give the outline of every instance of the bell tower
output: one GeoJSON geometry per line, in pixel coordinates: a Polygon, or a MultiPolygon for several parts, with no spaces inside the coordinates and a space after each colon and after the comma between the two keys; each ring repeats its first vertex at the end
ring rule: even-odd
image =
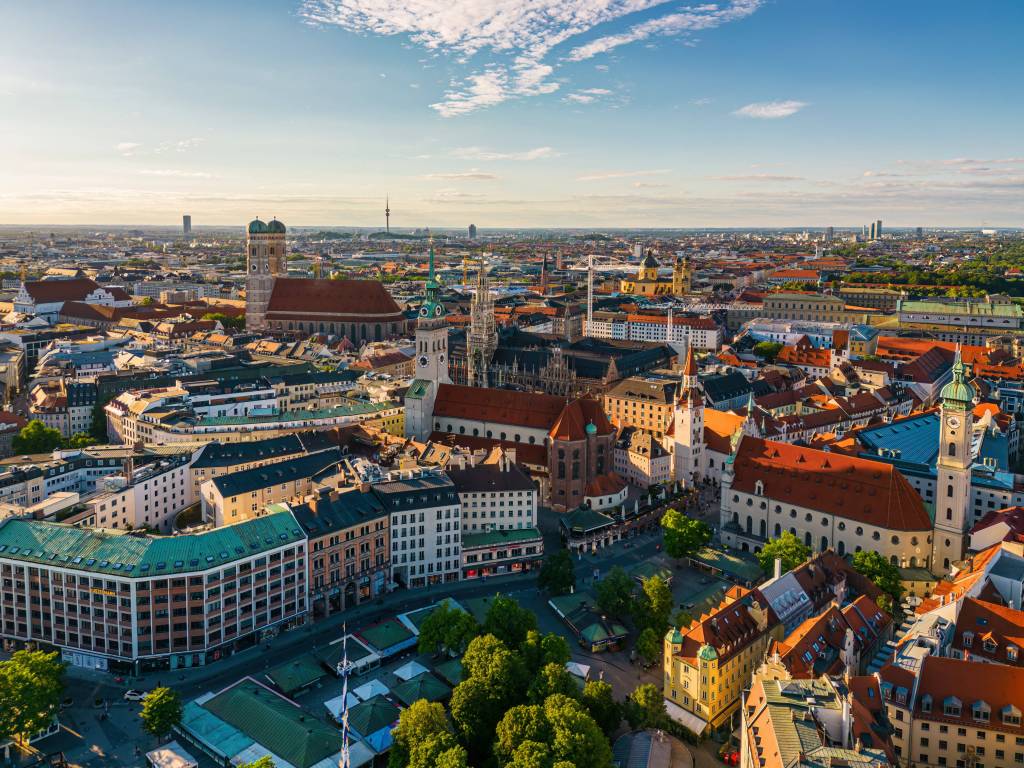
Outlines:
{"type": "Polygon", "coordinates": [[[704,410],[703,397],[698,384],[698,371],[691,346],[688,350],[682,374],[681,391],[673,410],[673,424],[674,440],[673,449],[674,481],[691,484],[703,474],[704,452],[704,410]]]}
{"type": "Polygon", "coordinates": [[[470,315],[471,319],[470,328],[467,340],[467,385],[472,386],[489,387],[488,369],[497,348],[498,339],[494,311],[494,301],[491,295],[486,263],[482,258],[479,263],[476,289],[471,301],[470,315]]]}
{"type": "Polygon", "coordinates": [[[283,223],[275,219],[266,224],[258,218],[250,222],[247,228],[246,249],[246,329],[251,330],[259,330],[265,327],[266,322],[265,317],[273,289],[275,278],[286,274],[286,229],[283,223]]]}
{"type": "Polygon", "coordinates": [[[953,564],[964,556],[966,533],[973,521],[969,519],[971,484],[973,413],[973,391],[967,381],[967,366],[963,363],[958,345],[955,356],[952,380],[942,388],[940,396],[940,441],[937,465],[936,495],[932,555],[932,572],[938,575],[945,575],[953,564]]]}
{"type": "Polygon", "coordinates": [[[421,440],[428,439],[433,427],[433,410],[439,386],[443,384],[451,384],[448,367],[448,321],[445,309],[439,298],[440,284],[436,278],[433,245],[431,240],[429,255],[429,275],[425,287],[424,299],[418,314],[415,333],[416,353],[416,377],[405,395],[405,436],[421,440]]]}

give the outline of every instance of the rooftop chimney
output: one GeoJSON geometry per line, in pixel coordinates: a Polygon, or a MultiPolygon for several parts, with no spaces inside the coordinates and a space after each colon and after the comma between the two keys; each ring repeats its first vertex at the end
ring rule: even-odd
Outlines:
{"type": "Polygon", "coordinates": [[[775,558],[774,563],[774,578],[777,579],[781,577],[782,571],[782,563],[781,558],[775,558]]]}

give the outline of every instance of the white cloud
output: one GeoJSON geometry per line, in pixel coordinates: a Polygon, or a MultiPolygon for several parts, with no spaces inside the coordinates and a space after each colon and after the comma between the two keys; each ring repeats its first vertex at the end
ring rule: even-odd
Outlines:
{"type": "Polygon", "coordinates": [[[581,61],[626,44],[657,37],[686,35],[694,31],[710,29],[753,14],[765,0],[732,0],[726,4],[705,4],[677,10],[665,0],[458,0],[304,0],[299,13],[311,24],[336,25],[357,33],[388,36],[400,35],[431,52],[450,52],[456,65],[479,61],[474,69],[452,82],[442,99],[430,105],[443,117],[456,117],[512,99],[556,92],[560,84],[551,79],[555,65],[546,61],[555,47],[587,35],[600,26],[629,18],[640,12],[655,12],[655,17],[629,27],[625,33],[600,37],[572,48],[566,61],[581,61]]]}
{"type": "Polygon", "coordinates": [[[153,150],[154,154],[160,154],[171,151],[179,153],[183,153],[198,146],[203,143],[204,139],[196,137],[173,141],[165,141],[160,144],[153,150]]]}
{"type": "Polygon", "coordinates": [[[737,109],[733,114],[739,116],[760,119],[776,119],[788,117],[798,112],[808,105],[804,102],[793,100],[752,103],[737,109]]]}
{"type": "Polygon", "coordinates": [[[183,178],[206,179],[215,178],[212,174],[206,172],[194,171],[186,171],[178,169],[143,169],[138,172],[142,175],[165,177],[178,177],[183,178]]]}
{"type": "Polygon", "coordinates": [[[120,142],[115,146],[115,150],[125,157],[132,156],[138,148],[142,147],[142,143],[132,142],[120,142]]]}
{"type": "Polygon", "coordinates": [[[470,181],[485,181],[496,180],[500,177],[492,173],[480,171],[476,169],[472,169],[464,172],[440,172],[425,175],[421,178],[429,180],[446,180],[451,181],[455,180],[470,181]]]}
{"type": "Polygon", "coordinates": [[[788,175],[768,174],[749,174],[745,175],[729,175],[713,176],[707,177],[711,180],[722,181],[751,181],[780,182],[803,181],[806,177],[788,175]]]}
{"type": "Polygon", "coordinates": [[[701,107],[709,105],[714,101],[709,97],[704,97],[691,100],[690,104],[694,106],[701,107]]]}
{"type": "Polygon", "coordinates": [[[567,94],[566,100],[577,103],[586,104],[593,102],[602,96],[610,95],[612,91],[608,89],[600,88],[590,88],[567,94]]]}
{"type": "Polygon", "coordinates": [[[622,171],[604,172],[598,172],[577,177],[577,181],[593,181],[643,177],[669,174],[671,172],[667,169],[658,169],[656,170],[622,171]]]}
{"type": "Polygon", "coordinates": [[[463,147],[452,150],[451,155],[460,159],[469,160],[492,161],[504,160],[527,161],[555,157],[559,155],[551,146],[545,146],[517,152],[499,152],[473,146],[474,147],[463,147]]]}

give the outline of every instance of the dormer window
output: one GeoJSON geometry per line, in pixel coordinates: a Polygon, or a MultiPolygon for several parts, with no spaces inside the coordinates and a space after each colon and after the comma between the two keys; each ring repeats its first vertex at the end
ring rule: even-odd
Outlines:
{"type": "Polygon", "coordinates": [[[973,632],[965,631],[963,634],[963,645],[966,647],[971,647],[973,644],[973,632]]]}
{"type": "Polygon", "coordinates": [[[764,494],[764,486],[762,480],[755,481],[755,487],[754,489],[755,495],[759,495],[759,496],[764,494]]]}
{"type": "Polygon", "coordinates": [[[983,649],[988,653],[994,653],[996,649],[996,644],[991,638],[986,638],[983,643],[983,649]]]}
{"type": "Polygon", "coordinates": [[[975,721],[982,722],[987,722],[990,718],[990,707],[983,701],[977,701],[972,707],[972,716],[975,721]]]}
{"type": "Polygon", "coordinates": [[[1013,645],[1009,645],[1006,650],[1006,655],[1008,660],[1012,662],[1016,662],[1018,657],[1018,648],[1013,645]]]}
{"type": "Polygon", "coordinates": [[[948,697],[943,704],[943,714],[952,717],[960,717],[962,712],[962,704],[960,700],[955,697],[948,697]]]}
{"type": "Polygon", "coordinates": [[[1022,721],[1021,715],[1021,711],[1013,705],[1008,705],[1002,709],[1001,714],[1003,724],[1020,726],[1022,721]]]}
{"type": "Polygon", "coordinates": [[[922,697],[921,702],[921,711],[924,713],[931,713],[932,709],[932,699],[931,695],[927,694],[922,697]]]}

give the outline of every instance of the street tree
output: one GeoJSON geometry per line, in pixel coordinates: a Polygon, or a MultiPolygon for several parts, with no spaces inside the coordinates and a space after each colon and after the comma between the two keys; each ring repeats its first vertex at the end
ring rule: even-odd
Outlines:
{"type": "Polygon", "coordinates": [[[634,617],[639,625],[653,630],[660,635],[666,631],[674,602],[671,590],[666,580],[658,574],[641,580],[641,594],[637,610],[634,617]]]}
{"type": "Polygon", "coordinates": [[[890,612],[900,604],[904,591],[901,574],[897,566],[893,564],[877,551],[862,550],[854,553],[852,563],[854,569],[878,586],[886,595],[891,605],[885,609],[890,612]]]}
{"type": "Polygon", "coordinates": [[[400,713],[398,725],[392,730],[393,743],[389,755],[388,764],[389,768],[405,768],[410,762],[412,753],[417,746],[438,735],[451,732],[443,705],[439,703],[431,703],[422,698],[400,713]]]}
{"type": "Polygon", "coordinates": [[[447,652],[457,655],[463,653],[471,640],[480,633],[480,628],[475,619],[468,612],[452,606],[445,600],[438,605],[424,621],[420,628],[419,644],[418,648],[421,653],[435,654],[441,652],[447,652]]]}
{"type": "Polygon", "coordinates": [[[619,566],[614,566],[605,577],[598,582],[595,590],[597,603],[602,612],[617,618],[622,619],[630,615],[633,601],[634,583],[627,573],[619,566]]]}
{"type": "Polygon", "coordinates": [[[459,736],[475,760],[487,755],[492,743],[496,727],[508,707],[507,699],[484,677],[472,677],[458,684],[453,691],[450,702],[451,717],[459,736]]]}
{"type": "Polygon", "coordinates": [[[612,757],[610,744],[598,725],[583,706],[578,701],[563,695],[556,694],[548,697],[544,704],[544,711],[552,730],[551,751],[556,766],[559,761],[565,761],[578,768],[610,768],[612,757]]]}
{"type": "Polygon", "coordinates": [[[518,747],[509,761],[504,764],[504,768],[553,768],[550,747],[545,743],[534,741],[524,741],[518,747]]]}
{"type": "Polygon", "coordinates": [[[544,702],[550,695],[561,694],[571,698],[576,698],[579,694],[579,689],[575,681],[564,665],[553,663],[548,663],[540,670],[530,685],[528,692],[528,698],[530,702],[537,704],[544,702]]]}
{"type": "Polygon", "coordinates": [[[811,549],[805,545],[790,531],[784,531],[780,536],[768,540],[760,551],[755,554],[762,569],[767,573],[772,572],[775,560],[780,559],[783,573],[792,570],[806,561],[810,557],[811,549]]]}
{"type": "Polygon", "coordinates": [[[692,615],[687,610],[680,608],[675,614],[673,621],[674,626],[682,629],[686,629],[692,623],[693,619],[692,615]]]}
{"type": "Polygon", "coordinates": [[[568,643],[563,636],[553,632],[542,635],[536,630],[529,630],[526,639],[520,647],[520,654],[528,674],[535,675],[545,664],[554,663],[564,666],[571,658],[570,650],[568,643]]]}
{"type": "Polygon", "coordinates": [[[443,765],[452,768],[459,766],[464,768],[467,764],[466,750],[458,742],[453,734],[447,731],[443,731],[431,735],[413,747],[408,764],[409,768],[438,768],[443,765]]]}
{"type": "Polygon", "coordinates": [[[145,729],[151,734],[159,738],[168,735],[175,726],[181,723],[183,709],[179,694],[175,691],[167,687],[158,687],[149,693],[143,703],[141,715],[145,729]]]}
{"type": "Polygon", "coordinates": [[[509,700],[509,706],[519,702],[515,700],[517,696],[521,698],[525,695],[528,678],[522,658],[510,651],[504,643],[492,635],[488,634],[472,639],[462,659],[463,675],[464,679],[482,679],[503,697],[509,700]]]}
{"type": "Polygon", "coordinates": [[[602,680],[590,680],[584,686],[581,697],[581,702],[604,733],[610,736],[619,726],[621,719],[621,707],[614,697],[613,690],[610,684],[602,680]]]}
{"type": "Polygon", "coordinates": [[[645,664],[652,664],[659,658],[661,651],[661,636],[649,626],[641,631],[637,639],[635,646],[637,652],[645,664]]]}
{"type": "Polygon", "coordinates": [[[667,719],[667,713],[662,692],[653,684],[648,683],[637,686],[627,699],[625,710],[626,717],[632,727],[637,728],[655,728],[662,727],[667,719]]]}
{"type": "Polygon", "coordinates": [[[34,454],[49,453],[62,445],[63,438],[59,430],[46,426],[41,420],[32,420],[15,435],[12,440],[12,449],[15,454],[34,454]]]}
{"type": "Polygon", "coordinates": [[[483,631],[493,635],[503,641],[511,648],[516,648],[524,641],[529,630],[537,628],[536,616],[531,612],[523,608],[513,599],[505,595],[497,594],[493,598],[486,614],[483,626],[483,631]]]}
{"type": "Polygon", "coordinates": [[[21,650],[14,653],[9,660],[0,662],[0,742],[7,739],[22,741],[39,731],[49,726],[59,707],[63,691],[63,666],[57,653],[21,650]]]}
{"type": "Polygon", "coordinates": [[[688,517],[678,510],[668,508],[662,516],[661,521],[665,550],[671,557],[679,559],[691,556],[711,541],[712,535],[710,527],[702,521],[688,517]]]}
{"type": "Polygon", "coordinates": [[[265,755],[256,760],[235,767],[238,768],[276,768],[276,765],[273,760],[269,755],[265,755]]]}
{"type": "Polygon", "coordinates": [[[574,566],[570,552],[566,549],[560,549],[546,557],[538,577],[538,586],[552,595],[563,595],[572,591],[576,583],[574,566]]]}
{"type": "Polygon", "coordinates": [[[542,705],[522,705],[510,708],[498,724],[495,732],[494,753],[501,764],[511,761],[522,744],[532,742],[546,745],[551,740],[551,730],[542,705]]]}

